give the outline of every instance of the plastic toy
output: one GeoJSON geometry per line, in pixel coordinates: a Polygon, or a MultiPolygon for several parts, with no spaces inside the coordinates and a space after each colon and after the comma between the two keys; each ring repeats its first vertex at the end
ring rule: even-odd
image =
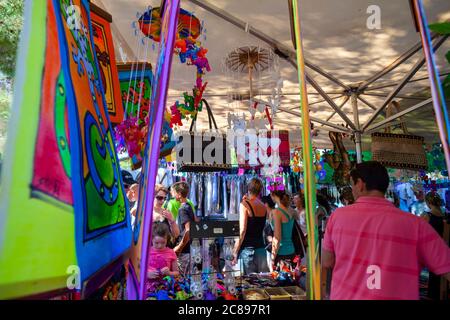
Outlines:
{"type": "Polygon", "coordinates": [[[216,300],[216,296],[212,293],[209,291],[208,291],[205,296],[205,300],[216,300]]]}
{"type": "Polygon", "coordinates": [[[156,295],[157,300],[172,300],[169,297],[168,292],[165,290],[159,290],[156,295]]]}
{"type": "Polygon", "coordinates": [[[227,292],[224,292],[221,296],[226,300],[238,300],[238,298],[234,295],[231,294],[227,292]]]}
{"type": "Polygon", "coordinates": [[[171,107],[171,116],[170,127],[183,125],[182,119],[189,117],[194,118],[198,112],[202,110],[202,104],[201,102],[207,83],[203,84],[202,77],[206,72],[210,72],[211,68],[208,60],[206,56],[208,50],[202,47],[200,42],[191,37],[176,40],[175,45],[175,53],[179,55],[180,62],[189,65],[195,65],[197,69],[196,82],[192,90],[193,94],[191,97],[187,92],[183,93],[184,100],[184,104],[176,102],[176,111],[174,106],[171,107]]]}
{"type": "Polygon", "coordinates": [[[174,125],[178,126],[182,126],[183,125],[182,120],[182,115],[179,109],[178,104],[178,100],[175,104],[170,107],[171,111],[170,126],[172,129],[174,125]]]}
{"type": "Polygon", "coordinates": [[[186,300],[190,298],[190,295],[184,291],[177,291],[175,294],[175,300],[186,300]]]}

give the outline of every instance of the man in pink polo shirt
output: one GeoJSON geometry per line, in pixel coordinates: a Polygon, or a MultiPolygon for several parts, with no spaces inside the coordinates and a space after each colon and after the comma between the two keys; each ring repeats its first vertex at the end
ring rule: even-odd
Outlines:
{"type": "Polygon", "coordinates": [[[332,278],[330,300],[345,300],[349,299],[362,300],[385,300],[402,299],[415,300],[419,299],[419,274],[422,268],[426,267],[435,274],[445,276],[450,282],[450,248],[426,221],[396,208],[393,204],[386,200],[384,196],[389,184],[389,179],[387,171],[380,163],[372,161],[358,164],[351,174],[351,179],[353,194],[356,200],[355,204],[337,209],[331,216],[327,225],[323,244],[322,257],[322,267],[327,268],[332,268],[332,278]]]}

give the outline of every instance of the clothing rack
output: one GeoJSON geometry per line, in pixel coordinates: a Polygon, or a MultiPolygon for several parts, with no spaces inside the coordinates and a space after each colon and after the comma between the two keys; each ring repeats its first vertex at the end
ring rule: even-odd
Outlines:
{"type": "MultiPolygon", "coordinates": [[[[239,220],[239,205],[243,197],[247,192],[247,184],[253,178],[259,178],[263,184],[263,189],[262,196],[270,194],[269,188],[270,182],[264,177],[259,176],[256,170],[247,170],[247,173],[242,174],[237,172],[236,173],[216,172],[202,173],[198,172],[176,172],[175,170],[167,168],[160,168],[158,171],[158,182],[163,184],[167,187],[179,181],[184,181],[189,184],[190,190],[188,197],[194,204],[196,217],[212,219],[239,220]]],[[[288,193],[292,195],[301,190],[300,175],[289,170],[286,172],[281,173],[282,179],[288,193]]]]}

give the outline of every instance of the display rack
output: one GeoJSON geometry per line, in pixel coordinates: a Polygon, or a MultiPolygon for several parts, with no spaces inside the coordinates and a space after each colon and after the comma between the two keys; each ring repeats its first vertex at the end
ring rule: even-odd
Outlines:
{"type": "Polygon", "coordinates": [[[211,292],[217,297],[216,286],[216,274],[222,274],[224,278],[224,286],[229,293],[233,295],[237,294],[235,276],[236,272],[240,275],[241,268],[237,272],[230,263],[233,259],[232,251],[234,246],[234,238],[239,237],[239,221],[213,220],[204,219],[200,222],[194,223],[190,229],[191,246],[189,259],[190,263],[188,278],[191,291],[195,299],[199,300],[203,299],[207,290],[212,288],[211,292]],[[223,263],[221,263],[220,253],[223,253],[223,263]],[[205,276],[209,279],[204,283],[203,279],[205,276]],[[216,241],[223,238],[223,242],[216,241]],[[199,245],[192,245],[197,241],[199,245]]]}

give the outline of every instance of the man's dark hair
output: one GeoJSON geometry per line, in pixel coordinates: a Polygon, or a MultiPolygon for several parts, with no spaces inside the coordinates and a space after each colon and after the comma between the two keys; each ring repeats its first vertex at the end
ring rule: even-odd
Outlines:
{"type": "Polygon", "coordinates": [[[389,176],[386,168],[380,163],[376,161],[370,161],[366,162],[360,163],[349,173],[354,183],[356,183],[359,178],[366,184],[367,191],[376,190],[386,194],[389,184],[389,176]]]}

